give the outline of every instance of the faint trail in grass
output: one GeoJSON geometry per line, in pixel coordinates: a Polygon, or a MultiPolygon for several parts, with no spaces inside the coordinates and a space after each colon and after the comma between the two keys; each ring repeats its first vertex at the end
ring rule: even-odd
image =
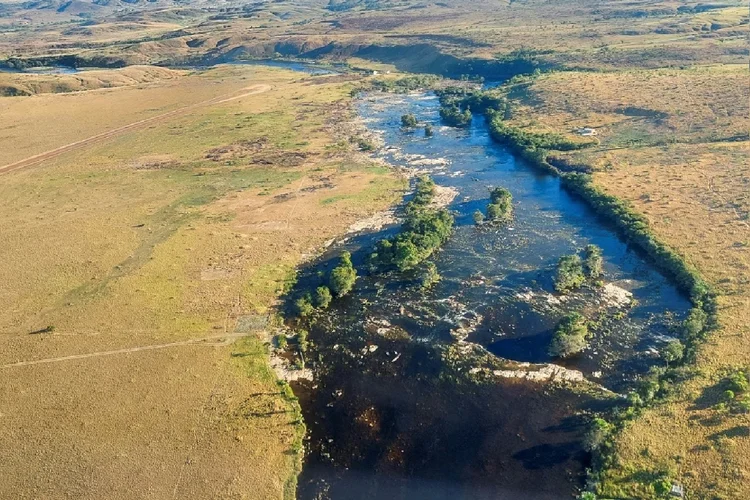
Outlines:
{"type": "Polygon", "coordinates": [[[35,360],[22,361],[0,365],[0,368],[10,368],[52,363],[75,360],[79,360],[91,358],[131,353],[191,345],[210,346],[225,346],[229,345],[234,341],[240,338],[256,335],[256,333],[234,333],[230,334],[225,334],[209,336],[200,338],[162,344],[158,344],[106,351],[101,351],[90,353],[73,355],[35,360]]]}
{"type": "Polygon", "coordinates": [[[172,111],[138,121],[74,142],[59,147],[4,166],[0,166],[0,175],[33,166],[71,151],[75,151],[104,140],[112,138],[123,133],[172,118],[202,107],[226,103],[245,97],[266,92],[273,88],[269,85],[262,84],[242,89],[250,91],[234,96],[227,94],[204,101],[186,106],[172,111]]]}

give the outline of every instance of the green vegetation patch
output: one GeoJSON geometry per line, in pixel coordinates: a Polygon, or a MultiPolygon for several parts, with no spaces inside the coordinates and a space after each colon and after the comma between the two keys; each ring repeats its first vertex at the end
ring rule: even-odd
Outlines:
{"type": "Polygon", "coordinates": [[[588,325],[585,317],[579,313],[573,312],[564,317],[559,323],[555,331],[549,350],[550,355],[564,358],[583,351],[588,345],[588,325]]]}
{"type": "Polygon", "coordinates": [[[370,257],[372,263],[382,269],[394,268],[400,271],[412,269],[428,258],[450,237],[453,228],[454,218],[446,209],[438,209],[430,207],[435,191],[435,183],[427,176],[423,176],[417,179],[415,195],[405,208],[406,218],[399,233],[394,237],[382,240],[377,243],[375,251],[370,257]]]}

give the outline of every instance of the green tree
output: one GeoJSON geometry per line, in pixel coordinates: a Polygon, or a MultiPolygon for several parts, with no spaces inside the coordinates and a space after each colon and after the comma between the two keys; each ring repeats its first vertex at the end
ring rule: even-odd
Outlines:
{"type": "Polygon", "coordinates": [[[299,298],[295,302],[295,307],[299,316],[304,317],[310,316],[314,313],[315,309],[312,303],[312,300],[310,294],[306,294],[299,298]]]}
{"type": "Polygon", "coordinates": [[[687,340],[699,338],[705,327],[708,318],[707,315],[703,309],[699,307],[692,307],[687,317],[682,324],[682,334],[687,340]]]}
{"type": "Polygon", "coordinates": [[[671,491],[672,487],[672,481],[667,478],[662,478],[657,480],[652,484],[654,491],[659,498],[667,498],[671,491]]]}
{"type": "Polygon", "coordinates": [[[727,389],[737,393],[744,393],[750,388],[750,384],[747,373],[743,370],[739,369],[733,371],[724,378],[724,385],[727,389]]]}
{"type": "Polygon", "coordinates": [[[473,215],[473,219],[475,224],[478,225],[482,224],[483,221],[484,223],[485,218],[484,214],[479,210],[476,210],[473,215]]]}
{"type": "Polygon", "coordinates": [[[307,330],[302,329],[297,332],[296,336],[297,344],[298,348],[301,353],[305,353],[309,347],[308,338],[308,334],[307,330]]]}
{"type": "Polygon", "coordinates": [[[566,357],[584,350],[587,346],[588,328],[586,318],[577,312],[574,312],[567,315],[559,322],[554,334],[549,349],[550,355],[557,357],[566,357]]]}
{"type": "Polygon", "coordinates": [[[510,219],[512,216],[512,195],[507,189],[500,187],[491,190],[490,196],[490,204],[488,205],[487,218],[492,221],[502,221],[510,219]]]}
{"type": "Polygon", "coordinates": [[[467,127],[470,125],[472,118],[472,112],[468,109],[462,111],[456,104],[450,104],[441,107],[440,112],[441,119],[448,125],[454,127],[467,127]]]}
{"type": "Polygon", "coordinates": [[[432,137],[434,134],[433,128],[430,124],[426,124],[424,130],[426,138],[427,137],[432,137]]]}
{"type": "Polygon", "coordinates": [[[351,259],[351,255],[347,250],[341,254],[339,263],[332,271],[329,278],[329,287],[331,292],[338,297],[342,297],[351,291],[357,278],[357,273],[353,266],[351,259]]]}
{"type": "Polygon", "coordinates": [[[584,274],[582,261],[578,255],[569,255],[561,257],[558,262],[556,274],[554,280],[555,286],[555,290],[561,293],[566,293],[582,286],[586,279],[584,274]]]}
{"type": "Polygon", "coordinates": [[[683,358],[685,349],[683,343],[676,339],[669,342],[661,351],[661,356],[669,366],[670,362],[671,363],[679,361],[683,358]]]}
{"type": "Polygon", "coordinates": [[[588,451],[594,451],[602,447],[606,443],[610,436],[612,431],[612,425],[605,420],[600,418],[594,418],[584,438],[583,444],[585,449],[588,451]]]}
{"type": "Polygon", "coordinates": [[[374,253],[370,255],[371,263],[388,268],[395,268],[401,271],[413,268],[426,259],[450,237],[454,221],[453,217],[447,210],[435,208],[431,205],[434,196],[435,186],[433,181],[427,176],[422,176],[417,181],[415,194],[405,208],[406,218],[399,233],[395,236],[378,242],[374,253]]]}
{"type": "Polygon", "coordinates": [[[278,334],[275,338],[277,347],[282,350],[286,349],[286,348],[288,344],[286,335],[282,334],[278,334]]]}
{"type": "Polygon", "coordinates": [[[590,279],[595,279],[600,277],[603,273],[603,260],[601,248],[592,244],[586,245],[583,265],[586,276],[590,279]]]}
{"type": "Polygon", "coordinates": [[[401,118],[401,122],[403,127],[408,128],[412,128],[416,127],[418,123],[416,117],[412,114],[404,114],[401,118]]]}
{"type": "Polygon", "coordinates": [[[332,300],[332,296],[331,292],[328,287],[324,286],[320,286],[315,290],[314,304],[317,308],[322,309],[327,308],[330,304],[332,300]]]}
{"type": "Polygon", "coordinates": [[[432,262],[427,262],[423,271],[420,278],[422,288],[426,289],[438,282],[441,278],[436,265],[432,262]]]}

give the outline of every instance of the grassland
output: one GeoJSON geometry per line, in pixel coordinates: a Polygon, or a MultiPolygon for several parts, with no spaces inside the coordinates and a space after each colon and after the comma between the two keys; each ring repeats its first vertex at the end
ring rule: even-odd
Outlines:
{"type": "Polygon", "coordinates": [[[575,141],[590,140],[579,135],[579,130],[587,126],[596,129],[595,145],[577,152],[552,152],[552,161],[561,167],[592,170],[595,184],[608,193],[627,201],[646,217],[655,234],[697,268],[718,292],[720,327],[700,353],[698,363],[687,381],[666,400],[626,427],[617,443],[617,462],[604,476],[604,498],[652,498],[651,479],[664,472],[687,487],[692,498],[744,498],[750,495],[744,476],[749,465],[746,415],[732,415],[722,410],[719,382],[730,368],[746,366],[750,355],[748,323],[750,307],[750,240],[748,184],[750,180],[748,123],[750,94],[747,84],[747,67],[735,65],[713,65],[676,69],[637,70],[604,73],[576,72],[551,73],[509,87],[507,95],[512,103],[510,125],[536,133],[554,132],[575,141]]]}
{"type": "Polygon", "coordinates": [[[15,161],[175,109],[190,109],[47,159],[41,163],[3,174],[0,189],[0,270],[1,288],[0,337],[2,341],[0,399],[3,422],[0,445],[6,452],[0,466],[0,498],[276,498],[289,497],[298,460],[298,419],[293,402],[283,397],[267,364],[266,331],[273,326],[272,308],[300,260],[361,217],[391,204],[402,182],[341,142],[332,120],[347,122],[349,83],[254,67],[222,67],[202,72],[176,72],[167,79],[103,90],[3,98],[2,164],[15,161]],[[332,196],[355,202],[323,203],[332,196]],[[53,326],[53,333],[29,334],[53,326]],[[247,94],[248,87],[264,91],[247,94]]]}
{"type": "MultiPolygon", "coordinates": [[[[718,292],[720,328],[701,352],[691,378],[665,402],[629,425],[617,441],[617,465],[606,472],[607,497],[651,498],[650,480],[660,471],[686,485],[689,498],[747,498],[750,457],[746,417],[720,412],[718,382],[727,366],[746,366],[750,357],[749,187],[747,6],[739,1],[560,1],[522,0],[353,2],[328,10],[328,0],[294,0],[243,6],[234,1],[219,9],[206,2],[137,4],[115,14],[121,3],[93,6],[83,1],[32,12],[20,2],[5,2],[0,10],[0,58],[27,64],[113,65],[213,61],[243,57],[301,56],[340,61],[371,69],[510,76],[537,68],[549,72],[509,87],[509,124],[532,132],[552,132],[594,145],[581,151],[552,153],[556,166],[592,171],[596,186],[625,200],[647,217],[654,233],[700,271],[718,292]],[[596,138],[580,137],[580,127],[596,128],[596,138]]],[[[171,71],[152,77],[102,71],[60,76],[0,75],[0,87],[35,97],[0,99],[0,167],[105,131],[175,111],[175,115],[49,160],[44,165],[3,177],[0,227],[9,244],[0,248],[0,280],[20,284],[0,293],[7,306],[0,314],[0,329],[8,332],[5,362],[111,349],[232,330],[239,316],[265,313],[303,252],[325,240],[363,212],[386,203],[396,181],[356,160],[345,168],[330,144],[329,116],[339,117],[347,83],[331,81],[317,85],[294,76],[255,70],[222,69],[206,73],[171,71]],[[218,105],[201,104],[220,96],[237,96],[253,85],[271,85],[271,91],[218,105]],[[25,337],[28,330],[58,325],[56,335],[25,337]],[[67,117],[67,127],[50,126],[62,115],[67,117]]],[[[253,437],[232,447],[270,438],[267,457],[255,457],[236,481],[237,491],[257,480],[259,497],[276,496],[290,463],[277,460],[292,434],[276,415],[242,421],[253,437]],[[259,425],[283,430],[283,440],[250,430],[259,425]]],[[[179,353],[198,375],[234,373],[226,360],[251,362],[255,375],[243,382],[270,394],[258,345],[247,339],[249,356],[226,357],[235,347],[187,347],[179,353]],[[210,371],[204,350],[220,351],[210,371]]],[[[52,456],[77,457],[73,431],[46,448],[41,444],[16,457],[3,476],[24,468],[43,472],[28,488],[60,480],[47,466],[52,456]]],[[[8,383],[2,401],[19,401],[21,411],[9,428],[28,417],[36,401],[30,389],[57,381],[41,370],[8,383]]],[[[166,382],[157,389],[167,408],[214,408],[206,388],[180,394],[166,382]]],[[[128,375],[138,381],[160,376],[157,362],[115,367],[109,380],[105,363],[95,372],[119,388],[128,375]]],[[[82,393],[50,390],[50,402],[30,440],[65,414],[65,395],[82,393]]],[[[147,463],[173,464],[161,444],[147,463]]],[[[90,472],[115,455],[99,450],[86,470],[90,472]]],[[[82,362],[70,379],[85,380],[89,362],[82,362]]],[[[142,451],[147,438],[123,447],[125,454],[142,451]]],[[[191,428],[188,419],[172,414],[175,429],[191,428]]],[[[102,414],[121,418],[101,396],[102,414]]],[[[213,443],[230,435],[215,432],[200,442],[213,443]]],[[[119,468],[93,483],[103,488],[119,468]]],[[[286,404],[270,395],[257,405],[286,404]]],[[[5,430],[0,443],[6,447],[12,433],[5,430]]],[[[127,425],[124,416],[111,429],[127,425]]]]}

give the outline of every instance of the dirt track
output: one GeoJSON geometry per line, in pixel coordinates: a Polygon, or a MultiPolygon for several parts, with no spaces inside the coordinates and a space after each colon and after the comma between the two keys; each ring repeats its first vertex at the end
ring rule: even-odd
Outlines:
{"type": "Polygon", "coordinates": [[[33,166],[70,151],[77,150],[98,142],[111,138],[123,133],[172,118],[202,107],[221,104],[233,101],[241,98],[266,92],[272,89],[271,85],[260,84],[246,88],[244,93],[237,95],[227,94],[204,101],[186,106],[175,110],[135,122],[71,143],[59,147],[4,166],[0,166],[0,175],[33,166]]]}
{"type": "Polygon", "coordinates": [[[192,345],[217,346],[228,345],[238,338],[246,337],[252,335],[244,333],[233,333],[231,334],[216,335],[201,338],[163,344],[149,345],[109,351],[102,351],[90,353],[43,359],[16,362],[0,365],[0,369],[26,366],[89,358],[130,353],[181,346],[192,345]]]}

